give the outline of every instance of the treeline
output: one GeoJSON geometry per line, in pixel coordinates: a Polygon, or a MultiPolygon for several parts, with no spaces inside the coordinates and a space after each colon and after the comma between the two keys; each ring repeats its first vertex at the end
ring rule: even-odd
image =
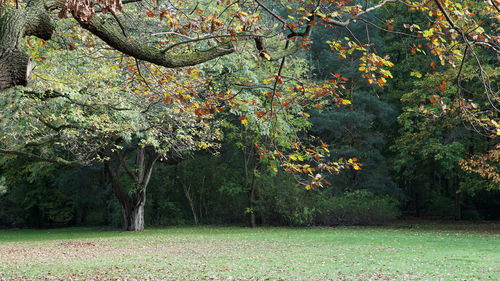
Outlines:
{"type": "MultiPolygon", "coordinates": [[[[383,131],[370,130],[371,134],[355,135],[357,147],[351,146],[350,133],[343,133],[347,144],[332,151],[332,157],[351,154],[361,157],[362,170],[347,170],[327,178],[333,185],[306,191],[303,186],[296,186],[297,181],[291,174],[281,171],[275,173],[265,165],[259,165],[258,157],[249,160],[240,142],[224,142],[218,154],[198,154],[189,158],[159,162],[155,167],[147,193],[145,220],[147,226],[208,224],[225,224],[250,225],[253,221],[258,225],[290,225],[294,226],[379,224],[403,217],[416,217],[477,220],[498,219],[500,203],[500,191],[488,191],[483,187],[476,190],[463,189],[456,193],[453,179],[462,180],[460,187],[464,188],[466,183],[488,184],[483,179],[460,172],[448,176],[439,166],[439,162],[430,161],[433,166],[415,167],[414,173],[420,177],[410,177],[391,166],[398,155],[390,147],[390,139],[383,136],[383,131]],[[433,180],[441,176],[441,182],[433,180]]],[[[109,178],[102,164],[84,167],[64,167],[18,159],[3,159],[2,174],[8,183],[8,188],[0,201],[0,224],[1,228],[22,227],[48,227],[97,225],[119,227],[123,220],[120,206],[113,193],[109,178]]],[[[332,122],[328,118],[318,119],[318,122],[332,122]]],[[[127,182],[127,177],[122,174],[122,180],[127,182]]],[[[348,109],[344,114],[353,114],[348,109]]],[[[334,136],[330,133],[322,136],[334,136]]]]}

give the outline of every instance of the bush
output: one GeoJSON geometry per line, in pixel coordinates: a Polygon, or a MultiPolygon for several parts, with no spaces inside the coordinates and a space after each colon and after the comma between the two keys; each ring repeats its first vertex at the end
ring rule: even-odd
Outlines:
{"type": "Polygon", "coordinates": [[[341,195],[332,197],[331,190],[306,190],[302,188],[293,187],[293,180],[281,179],[272,179],[265,185],[261,186],[258,190],[259,198],[255,209],[257,216],[261,219],[263,224],[282,225],[300,226],[323,225],[327,226],[342,225],[375,225],[396,219],[400,215],[400,211],[398,207],[398,202],[391,197],[376,195],[366,190],[360,190],[352,192],[348,192],[341,195]]]}
{"type": "Polygon", "coordinates": [[[306,190],[300,187],[295,187],[295,181],[287,175],[278,177],[260,177],[261,185],[257,188],[258,200],[256,201],[255,212],[257,216],[261,220],[263,224],[274,225],[305,226],[309,226],[314,224],[314,220],[316,209],[314,205],[316,194],[315,192],[306,190]]]}
{"type": "Polygon", "coordinates": [[[318,205],[315,220],[316,224],[332,226],[333,225],[374,225],[379,224],[396,219],[400,213],[395,200],[388,196],[378,196],[366,190],[357,190],[359,191],[349,192],[342,195],[323,200],[318,205]]]}
{"type": "Polygon", "coordinates": [[[453,199],[442,196],[436,196],[427,202],[425,210],[425,215],[429,217],[433,217],[446,218],[454,217],[454,204],[455,204],[453,199]]]}

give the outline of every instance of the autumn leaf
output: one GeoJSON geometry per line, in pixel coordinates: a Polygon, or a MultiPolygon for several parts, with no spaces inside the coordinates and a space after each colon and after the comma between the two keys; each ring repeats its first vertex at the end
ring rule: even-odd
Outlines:
{"type": "Polygon", "coordinates": [[[410,76],[412,76],[418,78],[422,78],[422,74],[420,72],[416,71],[412,72],[411,71],[410,76]]]}

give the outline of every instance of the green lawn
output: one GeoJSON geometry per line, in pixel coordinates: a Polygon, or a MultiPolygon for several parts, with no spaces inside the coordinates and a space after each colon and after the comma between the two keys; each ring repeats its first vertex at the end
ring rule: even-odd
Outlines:
{"type": "Polygon", "coordinates": [[[500,280],[500,232],[498,224],[479,225],[467,224],[456,225],[422,224],[411,225],[401,223],[385,227],[292,228],[269,228],[217,227],[149,229],[141,233],[132,233],[79,228],[40,230],[0,231],[0,279],[45,278],[51,277],[64,279],[77,278],[111,279],[115,277],[139,279],[205,279],[220,280],[233,279],[337,280],[441,280],[500,280]]]}

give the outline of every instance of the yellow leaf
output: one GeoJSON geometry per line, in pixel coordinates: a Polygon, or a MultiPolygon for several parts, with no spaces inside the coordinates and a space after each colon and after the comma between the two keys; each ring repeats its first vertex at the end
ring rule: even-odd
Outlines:
{"type": "Polygon", "coordinates": [[[351,101],[343,99],[342,98],[341,103],[344,105],[350,105],[351,103],[351,101]]]}
{"type": "Polygon", "coordinates": [[[412,72],[411,71],[410,76],[418,77],[416,78],[421,78],[422,76],[423,75],[419,72],[415,71],[416,72],[412,72]]]}
{"type": "Polygon", "coordinates": [[[424,30],[423,32],[423,36],[427,38],[428,37],[430,37],[434,35],[434,28],[430,28],[429,30],[424,30]]]}
{"type": "Polygon", "coordinates": [[[266,60],[270,61],[271,59],[271,58],[267,53],[263,52],[262,53],[263,55],[266,60]]]}

